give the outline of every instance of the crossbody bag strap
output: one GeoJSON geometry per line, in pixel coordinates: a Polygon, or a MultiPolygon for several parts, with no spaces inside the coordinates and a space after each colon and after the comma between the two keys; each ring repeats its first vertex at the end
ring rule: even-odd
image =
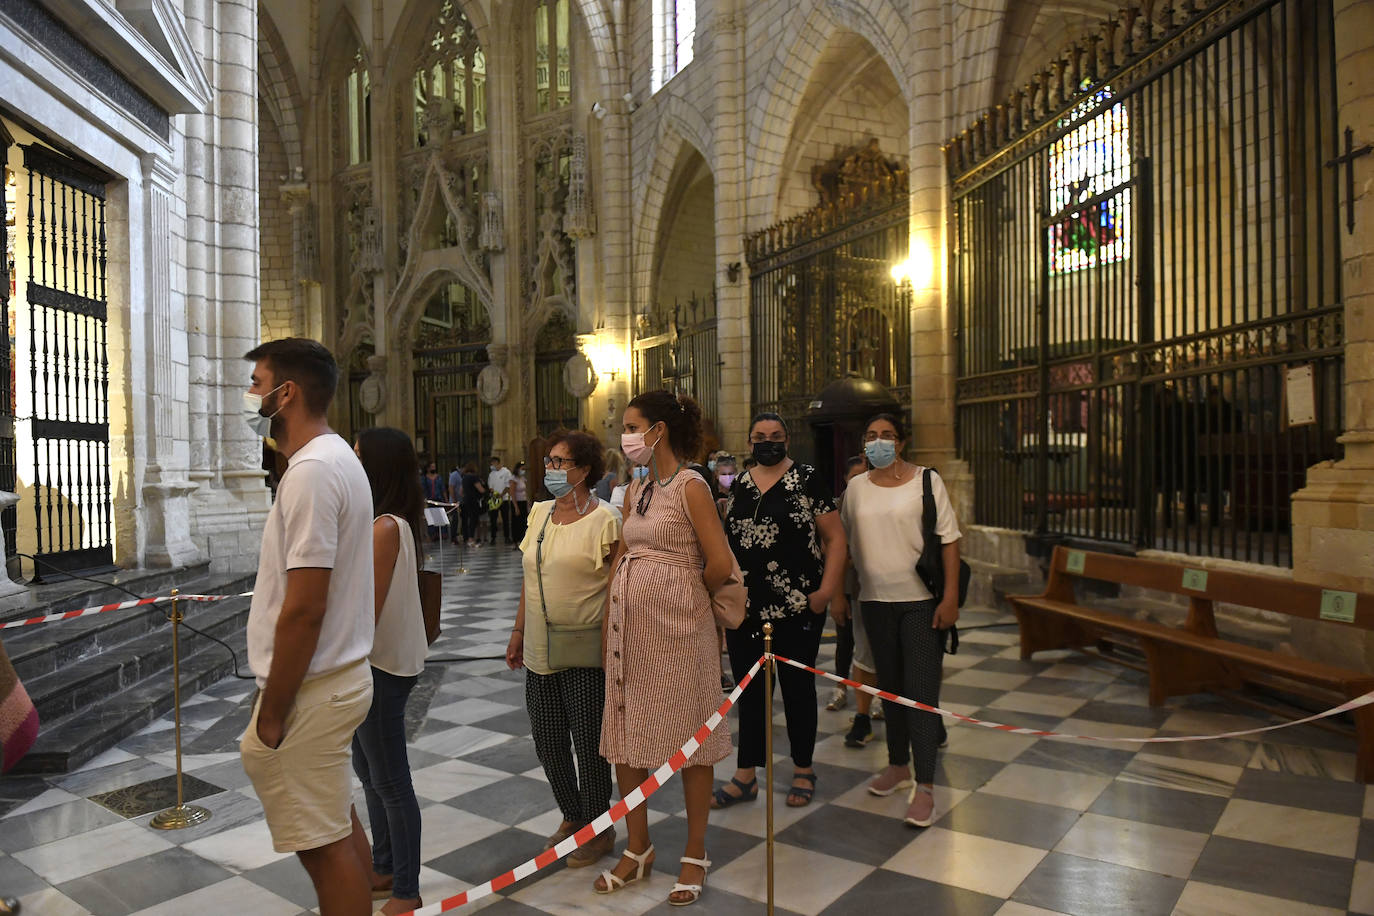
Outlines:
{"type": "Polygon", "coordinates": [[[923,471],[923,508],[922,517],[923,539],[923,551],[927,550],[930,544],[934,541],[937,524],[937,510],[932,488],[932,474],[935,469],[927,467],[923,471]]]}
{"type": "Polygon", "coordinates": [[[541,611],[546,623],[546,629],[551,628],[551,622],[547,613],[547,606],[542,578],[542,546],[547,528],[555,507],[551,504],[545,518],[536,542],[536,570],[541,602],[541,611]]]}

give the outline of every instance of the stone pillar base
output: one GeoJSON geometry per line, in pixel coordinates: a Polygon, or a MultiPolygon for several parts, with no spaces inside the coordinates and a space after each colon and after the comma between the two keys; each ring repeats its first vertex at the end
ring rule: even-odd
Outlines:
{"type": "MultiPolygon", "coordinates": [[[[1346,441],[1347,458],[1339,462],[1324,462],[1307,470],[1307,485],[1292,497],[1293,570],[1295,579],[1333,589],[1374,593],[1374,459],[1374,443],[1346,441]]],[[[1300,656],[1374,672],[1374,633],[1324,622],[1294,619],[1291,644],[1300,656]]]]}

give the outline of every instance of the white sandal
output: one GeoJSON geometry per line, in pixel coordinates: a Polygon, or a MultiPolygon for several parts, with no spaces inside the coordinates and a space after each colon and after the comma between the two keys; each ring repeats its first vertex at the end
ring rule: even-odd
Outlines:
{"type": "Polygon", "coordinates": [[[696,865],[703,869],[703,875],[702,884],[691,884],[675,883],[670,892],[668,903],[673,906],[684,906],[693,904],[699,900],[704,889],[705,879],[705,873],[712,863],[708,859],[684,856],[680,860],[680,864],[696,865]],[[689,900],[674,900],[672,895],[680,892],[686,892],[692,895],[689,900]]]}
{"type": "Polygon", "coordinates": [[[643,853],[637,854],[626,848],[622,854],[623,858],[627,857],[636,863],[636,870],[630,878],[621,878],[610,871],[602,870],[600,877],[604,885],[604,889],[593,884],[594,892],[601,895],[611,894],[647,877],[651,871],[653,863],[654,848],[651,844],[643,853]]]}

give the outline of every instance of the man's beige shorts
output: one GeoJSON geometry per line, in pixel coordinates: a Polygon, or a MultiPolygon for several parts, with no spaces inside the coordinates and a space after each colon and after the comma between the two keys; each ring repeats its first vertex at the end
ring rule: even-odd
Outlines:
{"type": "Polygon", "coordinates": [[[241,738],[241,761],[263,807],[276,852],[294,852],[319,848],[349,836],[351,829],[351,741],[358,726],[364,721],[372,701],[372,677],[366,659],[348,667],[306,679],[285,722],[285,735],[278,749],[267,748],[258,737],[257,726],[261,697],[256,700],[247,729],[241,738]]]}

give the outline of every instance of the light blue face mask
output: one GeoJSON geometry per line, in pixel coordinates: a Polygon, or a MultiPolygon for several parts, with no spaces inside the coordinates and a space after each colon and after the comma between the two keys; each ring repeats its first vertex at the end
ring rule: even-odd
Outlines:
{"type": "Polygon", "coordinates": [[[544,473],[544,485],[555,499],[563,497],[573,490],[573,486],[568,482],[566,469],[547,469],[544,473]]]}
{"type": "Polygon", "coordinates": [[[864,448],[865,454],[870,464],[875,468],[885,468],[891,465],[896,459],[896,445],[894,441],[881,439],[876,439],[865,444],[864,448]]]}
{"type": "Polygon", "coordinates": [[[632,473],[635,480],[643,480],[648,476],[649,470],[647,465],[638,465],[633,468],[632,473]]]}

